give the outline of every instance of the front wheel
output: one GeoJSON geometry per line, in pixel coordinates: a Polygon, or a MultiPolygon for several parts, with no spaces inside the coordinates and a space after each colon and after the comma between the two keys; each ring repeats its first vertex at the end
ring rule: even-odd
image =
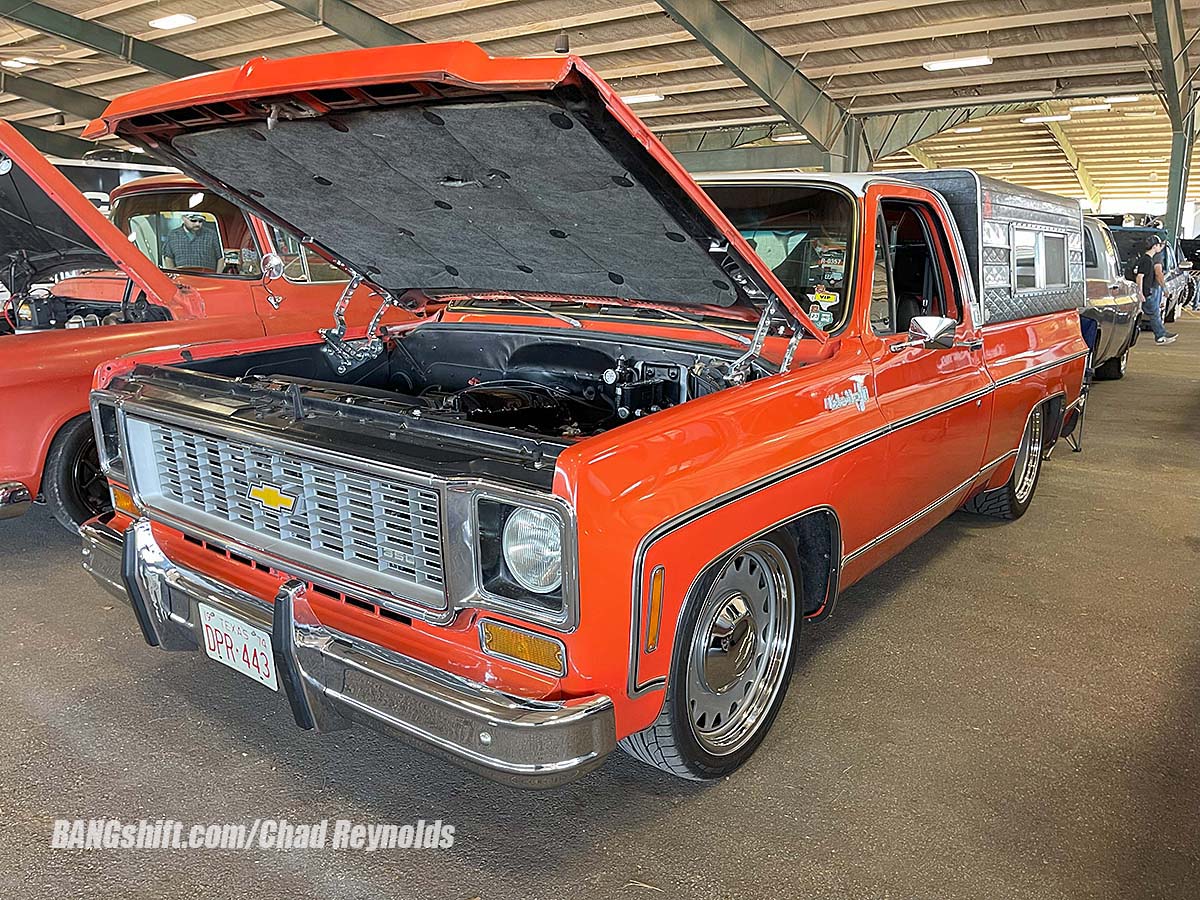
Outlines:
{"type": "Polygon", "coordinates": [[[619,745],[631,756],[677,776],[695,780],[712,780],[731,774],[747,760],[762,741],[780,709],[789,683],[801,619],[795,545],[785,533],[744,545],[726,559],[705,590],[688,599],[677,633],[663,711],[651,726],[622,740],[619,745]]]}
{"type": "Polygon", "coordinates": [[[101,470],[91,419],[86,414],[70,421],[57,434],[48,453],[42,481],[42,492],[51,511],[60,524],[75,533],[82,523],[111,509],[107,482],[101,470]]]}
{"type": "Polygon", "coordinates": [[[1039,405],[1031,413],[1017,450],[1017,456],[1013,471],[1008,482],[1002,487],[976,495],[964,505],[964,509],[977,514],[1010,520],[1020,518],[1028,509],[1039,479],[1044,447],[1044,425],[1045,415],[1043,406],[1039,405]]]}

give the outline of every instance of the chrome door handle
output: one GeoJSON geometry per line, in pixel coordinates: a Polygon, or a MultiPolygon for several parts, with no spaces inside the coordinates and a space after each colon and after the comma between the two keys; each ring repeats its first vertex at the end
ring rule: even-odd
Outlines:
{"type": "Polygon", "coordinates": [[[955,345],[956,347],[963,348],[974,351],[982,349],[984,345],[983,339],[976,339],[974,340],[958,342],[955,345]]]}

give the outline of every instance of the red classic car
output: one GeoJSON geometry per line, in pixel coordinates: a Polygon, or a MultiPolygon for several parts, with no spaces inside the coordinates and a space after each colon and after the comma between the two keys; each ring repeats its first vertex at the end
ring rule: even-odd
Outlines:
{"type": "Polygon", "coordinates": [[[0,236],[6,283],[13,294],[0,304],[0,519],[20,515],[40,493],[63,524],[72,529],[110,506],[108,487],[100,473],[88,410],[88,393],[97,364],[148,347],[297,332],[323,320],[345,285],[346,275],[277,229],[247,215],[212,191],[181,175],[154,176],[127,183],[111,192],[112,223],[7,123],[0,123],[0,151],[9,168],[0,178],[0,202],[8,212],[0,236]],[[188,219],[209,258],[172,259],[167,251],[188,219]],[[279,267],[273,278],[262,272],[262,253],[279,267]],[[38,214],[26,222],[30,210],[36,194],[38,214]]]}
{"type": "Polygon", "coordinates": [[[956,199],[915,181],[877,176],[741,176],[698,186],[610,89],[579,58],[493,59],[471,44],[404,46],[250,64],[121,97],[89,131],[138,141],[339,261],[392,303],[444,302],[437,317],[348,339],[335,333],[148,353],[104,368],[93,396],[95,422],[119,510],[83,527],[85,564],[101,585],[129,601],[146,642],[164,649],[201,652],[287,698],[299,726],[324,731],[360,721],[496,778],[530,786],[558,784],[596,767],[614,747],[678,776],[704,780],[730,774],[753,753],[780,710],[805,623],[828,617],[840,592],[959,508],[1015,519],[1030,505],[1045,454],[1080,407],[1086,350],[1075,309],[1084,282],[1079,217],[1045,194],[1021,193],[957,172],[956,199]],[[1034,253],[1013,250],[1002,206],[1034,253]]]}

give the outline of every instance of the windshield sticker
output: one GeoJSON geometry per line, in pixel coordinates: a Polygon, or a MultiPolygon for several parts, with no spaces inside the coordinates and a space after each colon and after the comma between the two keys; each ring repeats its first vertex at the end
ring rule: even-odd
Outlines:
{"type": "Polygon", "coordinates": [[[865,411],[867,403],[870,397],[869,391],[865,384],[866,375],[855,375],[851,377],[852,387],[843,391],[829,395],[824,398],[824,405],[826,409],[831,411],[851,406],[856,407],[860,412],[865,411]]]}
{"type": "Polygon", "coordinates": [[[809,315],[814,324],[823,329],[834,323],[834,315],[832,311],[822,309],[820,305],[815,303],[810,306],[809,315]]]}
{"type": "Polygon", "coordinates": [[[837,304],[840,300],[839,295],[818,288],[813,295],[813,300],[824,308],[837,304]]]}

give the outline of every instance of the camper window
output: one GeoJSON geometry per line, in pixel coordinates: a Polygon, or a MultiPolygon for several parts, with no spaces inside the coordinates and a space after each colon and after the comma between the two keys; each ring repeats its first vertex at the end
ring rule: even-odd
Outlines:
{"type": "Polygon", "coordinates": [[[1015,271],[1015,287],[1017,291],[1030,291],[1066,287],[1069,283],[1067,239],[1065,235],[1047,233],[1019,227],[1014,229],[1014,246],[1013,263],[1015,271]]]}

